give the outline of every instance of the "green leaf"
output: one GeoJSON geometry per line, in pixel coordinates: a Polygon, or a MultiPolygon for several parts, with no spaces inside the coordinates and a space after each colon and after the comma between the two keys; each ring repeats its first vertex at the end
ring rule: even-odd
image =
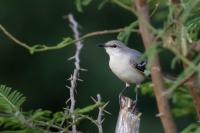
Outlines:
{"type": "Polygon", "coordinates": [[[138,21],[136,21],[132,22],[129,26],[125,27],[125,30],[124,31],[119,33],[117,37],[117,39],[125,43],[126,44],[127,44],[133,29],[135,27],[138,25],[138,21]]]}
{"type": "MultiPolygon", "coordinates": [[[[186,76],[191,74],[194,70],[193,71],[193,66],[191,65],[189,66],[180,74],[179,74],[178,78],[177,78],[175,83],[170,87],[169,92],[171,93],[177,88],[180,83],[185,77],[186,76]]],[[[200,58],[200,55],[198,55],[192,62],[195,64],[199,62],[200,58]]]]}
{"type": "Polygon", "coordinates": [[[15,90],[13,92],[11,88],[4,85],[0,85],[0,111],[8,113],[14,112],[18,111],[23,102],[24,102],[26,98],[19,92],[15,90]]]}
{"type": "Polygon", "coordinates": [[[83,6],[87,6],[93,1],[91,0],[75,0],[75,2],[76,8],[78,12],[83,12],[83,6]]]}
{"type": "Polygon", "coordinates": [[[148,95],[153,96],[153,87],[152,82],[149,82],[141,84],[140,89],[140,90],[143,96],[144,95],[148,95]]]}
{"type": "Polygon", "coordinates": [[[103,0],[100,4],[99,3],[98,10],[101,10],[104,6],[105,4],[109,2],[109,0],[103,0]]]}
{"type": "Polygon", "coordinates": [[[82,0],[82,5],[87,6],[93,1],[91,0],[82,0]]]}
{"type": "Polygon", "coordinates": [[[199,133],[200,132],[200,128],[199,124],[195,123],[196,124],[191,124],[184,129],[181,133],[199,133]]]}
{"type": "Polygon", "coordinates": [[[171,97],[173,105],[172,111],[173,113],[176,117],[180,117],[185,116],[191,114],[195,114],[195,109],[192,103],[192,98],[189,92],[188,88],[184,87],[180,88],[178,89],[180,90],[176,90],[173,94],[172,92],[171,97]]]}
{"type": "Polygon", "coordinates": [[[49,121],[50,119],[50,115],[51,117],[52,112],[48,110],[46,110],[38,109],[32,113],[30,117],[31,117],[32,120],[45,121],[49,121]]]}
{"type": "Polygon", "coordinates": [[[78,12],[83,12],[81,1],[82,0],[76,0],[75,2],[76,8],[78,12]]]}
{"type": "Polygon", "coordinates": [[[96,104],[90,105],[87,106],[81,109],[77,109],[73,112],[75,113],[82,114],[87,113],[95,109],[104,105],[104,103],[103,102],[99,103],[97,102],[96,104]]]}
{"type": "Polygon", "coordinates": [[[7,129],[9,128],[10,129],[14,129],[18,128],[19,129],[20,128],[21,129],[26,127],[20,122],[21,121],[17,118],[19,117],[14,116],[10,115],[12,116],[0,116],[0,127],[7,129]]]}

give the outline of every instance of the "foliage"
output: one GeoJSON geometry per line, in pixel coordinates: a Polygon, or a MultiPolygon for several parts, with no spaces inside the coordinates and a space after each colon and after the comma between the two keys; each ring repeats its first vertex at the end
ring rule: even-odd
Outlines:
{"type": "Polygon", "coordinates": [[[15,112],[19,110],[19,108],[25,100],[25,98],[22,94],[17,91],[16,90],[12,92],[10,87],[6,87],[5,85],[0,85],[0,111],[5,111],[6,113],[10,113],[15,112]]]}
{"type": "MultiPolygon", "coordinates": [[[[26,112],[22,112],[20,109],[22,105],[22,104],[25,100],[25,97],[21,93],[16,90],[13,91],[10,87],[8,87],[5,85],[1,85],[0,88],[0,119],[0,127],[5,130],[1,131],[0,132],[3,133],[27,133],[25,132],[35,133],[54,130],[55,131],[61,131],[68,132],[70,128],[70,127],[74,124],[70,123],[72,115],[68,111],[67,115],[64,111],[59,111],[54,113],[49,110],[45,110],[39,109],[26,112]]],[[[89,105],[83,108],[78,108],[72,113],[74,114],[78,117],[78,121],[76,122],[81,122],[82,120],[87,119],[91,121],[95,124],[96,124],[96,120],[95,120],[91,117],[88,116],[90,112],[102,106],[105,106],[106,104],[98,102],[94,103],[96,104],[89,105]]]]}
{"type": "Polygon", "coordinates": [[[199,133],[200,132],[200,128],[199,124],[190,124],[189,126],[184,129],[181,133],[199,133]]]}

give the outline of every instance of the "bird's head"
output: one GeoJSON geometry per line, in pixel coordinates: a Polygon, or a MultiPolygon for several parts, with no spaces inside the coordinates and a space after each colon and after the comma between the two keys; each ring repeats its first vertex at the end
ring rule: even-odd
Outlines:
{"type": "Polygon", "coordinates": [[[118,40],[112,40],[110,41],[109,41],[103,44],[100,44],[99,47],[104,47],[106,51],[108,54],[109,55],[114,55],[120,53],[118,52],[123,52],[127,47],[123,44],[124,43],[118,40]]]}

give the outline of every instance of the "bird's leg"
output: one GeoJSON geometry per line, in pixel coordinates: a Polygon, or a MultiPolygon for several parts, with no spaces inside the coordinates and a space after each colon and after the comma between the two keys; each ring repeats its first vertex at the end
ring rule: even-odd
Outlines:
{"type": "Polygon", "coordinates": [[[119,94],[119,104],[120,102],[121,96],[122,96],[126,89],[130,87],[130,86],[127,82],[126,85],[123,89],[119,94]]]}
{"type": "Polygon", "coordinates": [[[137,111],[136,108],[138,100],[138,89],[140,86],[140,84],[137,84],[135,88],[135,94],[136,92],[135,97],[134,103],[135,103],[134,107],[132,111],[133,112],[137,111]]]}
{"type": "Polygon", "coordinates": [[[138,97],[138,89],[140,86],[140,84],[137,84],[135,88],[135,94],[136,92],[135,97],[135,102],[137,105],[138,97]]]}

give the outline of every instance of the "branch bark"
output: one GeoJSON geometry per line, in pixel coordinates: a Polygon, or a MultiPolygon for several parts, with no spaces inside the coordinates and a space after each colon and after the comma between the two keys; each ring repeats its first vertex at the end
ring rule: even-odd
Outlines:
{"type": "Polygon", "coordinates": [[[127,97],[123,96],[120,99],[120,111],[118,117],[118,119],[116,127],[115,133],[139,133],[140,119],[140,113],[138,113],[136,109],[136,105],[134,101],[127,97]]]}
{"type": "MultiPolygon", "coordinates": [[[[151,66],[151,70],[152,80],[154,87],[153,87],[157,102],[159,113],[160,118],[165,131],[165,133],[176,133],[177,131],[176,126],[170,111],[170,108],[167,96],[166,96],[163,78],[160,65],[159,58],[157,54],[156,56],[152,62],[151,66]]],[[[153,40],[154,40],[152,32],[147,28],[146,23],[150,23],[149,20],[148,5],[147,7],[146,0],[135,0],[135,4],[138,16],[139,22],[139,28],[143,41],[145,48],[146,49],[147,49],[153,44],[153,40]]]]}

